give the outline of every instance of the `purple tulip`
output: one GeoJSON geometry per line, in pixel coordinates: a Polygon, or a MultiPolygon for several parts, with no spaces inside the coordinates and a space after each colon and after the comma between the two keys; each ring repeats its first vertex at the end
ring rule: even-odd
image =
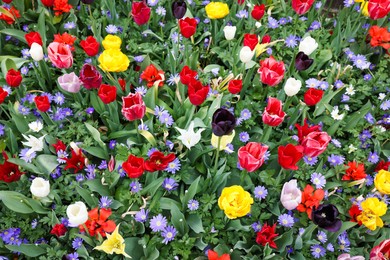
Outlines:
{"type": "Polygon", "coordinates": [[[222,108],[219,108],[214,112],[212,120],[212,130],[214,134],[214,135],[218,136],[229,135],[233,130],[236,124],[236,119],[234,115],[226,109],[222,108]]]}
{"type": "Polygon", "coordinates": [[[312,65],[314,60],[309,58],[304,52],[299,52],[296,57],[295,62],[295,67],[298,71],[302,71],[307,69],[312,65]]]}
{"type": "Polygon", "coordinates": [[[338,217],[339,213],[338,208],[331,204],[325,204],[327,205],[322,204],[314,210],[313,209],[311,217],[313,221],[313,222],[318,225],[318,226],[327,230],[331,232],[336,232],[341,228],[342,222],[338,217]]]}

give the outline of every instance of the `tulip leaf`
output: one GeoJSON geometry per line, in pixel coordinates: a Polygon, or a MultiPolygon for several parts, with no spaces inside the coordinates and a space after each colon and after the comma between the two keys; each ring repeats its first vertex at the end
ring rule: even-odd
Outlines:
{"type": "Polygon", "coordinates": [[[85,123],[85,127],[86,126],[88,130],[91,134],[93,138],[100,146],[101,147],[105,149],[106,147],[105,143],[101,140],[100,133],[98,130],[91,125],[87,123],[85,123]]]}
{"type": "Polygon", "coordinates": [[[188,226],[186,223],[186,222],[185,218],[183,214],[175,204],[172,204],[171,207],[172,223],[176,229],[180,232],[181,235],[183,235],[188,233],[188,226]]]}
{"type": "Polygon", "coordinates": [[[77,186],[76,189],[76,190],[83,199],[88,205],[90,208],[94,208],[98,204],[97,200],[91,192],[81,187],[77,186]]]}
{"type": "Polygon", "coordinates": [[[154,137],[150,132],[145,130],[141,130],[139,133],[147,139],[149,143],[153,145],[154,146],[158,145],[157,144],[156,141],[154,137]]]}
{"type": "Polygon", "coordinates": [[[36,257],[41,255],[46,254],[46,248],[49,246],[45,244],[22,244],[20,245],[5,245],[5,247],[14,252],[19,252],[29,257],[36,257]]]}
{"type": "Polygon", "coordinates": [[[148,34],[153,36],[162,42],[164,42],[164,39],[163,39],[154,33],[152,30],[148,29],[144,31],[143,30],[142,34],[148,34]]]}
{"type": "Polygon", "coordinates": [[[346,125],[344,129],[346,131],[354,129],[358,123],[362,121],[361,119],[369,112],[372,107],[372,105],[370,101],[368,101],[365,105],[351,115],[349,115],[347,120],[346,121],[346,125]]]}
{"type": "Polygon", "coordinates": [[[275,239],[275,243],[277,244],[278,251],[281,252],[285,250],[286,246],[291,245],[293,242],[293,229],[290,229],[288,232],[284,233],[280,236],[275,239]]]}
{"type": "Polygon", "coordinates": [[[144,251],[142,247],[139,243],[139,239],[140,240],[138,237],[131,237],[123,239],[125,240],[124,242],[126,246],[125,247],[125,252],[134,259],[142,259],[142,258],[144,255],[144,251]]]}
{"type": "Polygon", "coordinates": [[[34,212],[34,211],[28,203],[27,198],[23,195],[17,192],[11,191],[0,191],[0,200],[3,202],[6,207],[15,212],[25,214],[30,214],[34,212]]]}
{"type": "Polygon", "coordinates": [[[7,58],[3,60],[2,60],[1,64],[1,68],[3,75],[6,75],[7,73],[10,69],[14,69],[17,70],[17,68],[15,62],[11,59],[7,58]]]}
{"type": "Polygon", "coordinates": [[[52,155],[42,154],[43,155],[39,155],[36,160],[38,164],[37,166],[40,168],[43,173],[48,174],[52,173],[53,171],[59,164],[57,160],[57,156],[52,155]]]}
{"type": "Polygon", "coordinates": [[[193,198],[197,192],[200,179],[200,175],[190,186],[185,194],[183,201],[183,205],[185,206],[191,198],[192,200],[193,198]]]}
{"type": "Polygon", "coordinates": [[[25,38],[25,35],[26,33],[20,30],[14,29],[10,29],[6,28],[8,29],[2,29],[0,32],[1,33],[5,35],[8,35],[14,37],[19,40],[27,44],[27,42],[25,38]]]}
{"type": "Polygon", "coordinates": [[[187,219],[187,222],[189,226],[194,232],[198,234],[201,233],[205,232],[203,227],[202,220],[199,215],[195,214],[191,214],[187,219]]]}
{"type": "Polygon", "coordinates": [[[7,161],[14,164],[18,165],[27,170],[33,173],[41,173],[39,169],[34,165],[30,163],[28,163],[21,159],[15,158],[9,158],[7,161]]]}

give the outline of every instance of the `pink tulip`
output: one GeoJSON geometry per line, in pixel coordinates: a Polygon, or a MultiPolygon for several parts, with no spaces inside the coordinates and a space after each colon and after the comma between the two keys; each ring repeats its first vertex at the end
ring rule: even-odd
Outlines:
{"type": "Polygon", "coordinates": [[[302,193],[301,192],[297,185],[297,181],[295,178],[284,184],[282,190],[280,200],[283,206],[288,210],[292,210],[296,208],[301,202],[302,193]]]}
{"type": "Polygon", "coordinates": [[[64,75],[59,77],[57,81],[62,89],[68,92],[74,93],[78,93],[80,91],[80,87],[82,83],[79,79],[77,75],[73,72],[72,72],[68,74],[64,74],[64,75]]]}
{"type": "Polygon", "coordinates": [[[61,43],[55,42],[53,42],[49,44],[48,49],[48,56],[51,61],[55,67],[62,69],[65,68],[69,68],[72,66],[73,62],[73,56],[70,49],[68,45],[61,43]]]}

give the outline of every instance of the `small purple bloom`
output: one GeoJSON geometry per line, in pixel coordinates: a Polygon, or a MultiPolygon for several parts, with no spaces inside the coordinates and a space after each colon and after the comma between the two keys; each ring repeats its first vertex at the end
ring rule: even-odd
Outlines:
{"type": "Polygon", "coordinates": [[[158,215],[153,217],[150,221],[150,228],[151,228],[153,232],[163,231],[164,229],[167,225],[167,220],[163,215],[159,214],[158,215]]]}

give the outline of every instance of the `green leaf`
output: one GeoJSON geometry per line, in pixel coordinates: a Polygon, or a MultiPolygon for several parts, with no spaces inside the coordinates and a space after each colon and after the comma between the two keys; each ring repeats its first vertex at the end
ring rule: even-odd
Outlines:
{"type": "Polygon", "coordinates": [[[200,175],[190,186],[184,197],[183,204],[184,205],[186,205],[187,204],[189,200],[193,199],[193,198],[197,192],[198,188],[198,186],[200,179],[200,175]]]}
{"type": "Polygon", "coordinates": [[[157,144],[155,139],[153,135],[148,131],[144,130],[140,130],[139,133],[151,144],[153,145],[151,146],[156,146],[157,144]]]}
{"type": "Polygon", "coordinates": [[[42,38],[43,43],[45,43],[47,40],[46,35],[46,31],[45,16],[45,12],[41,12],[38,19],[38,31],[42,38]]]}
{"type": "Polygon", "coordinates": [[[144,255],[142,246],[138,243],[140,239],[141,238],[135,237],[124,238],[125,248],[125,252],[134,259],[141,259],[144,255]]]}
{"type": "Polygon", "coordinates": [[[95,179],[91,180],[88,180],[83,183],[86,184],[90,190],[98,193],[102,196],[110,196],[110,192],[109,191],[108,186],[106,186],[102,184],[100,179],[95,179]]]}
{"type": "Polygon", "coordinates": [[[29,257],[36,257],[46,253],[46,248],[49,246],[45,244],[34,245],[36,244],[21,244],[20,246],[14,245],[5,245],[5,247],[12,251],[22,253],[29,257]]]}
{"type": "Polygon", "coordinates": [[[91,134],[93,138],[102,148],[106,148],[106,147],[105,143],[101,140],[100,133],[98,130],[91,125],[87,123],[84,123],[86,127],[91,134]]]}
{"type": "Polygon", "coordinates": [[[38,164],[37,166],[40,168],[43,173],[48,174],[52,173],[53,171],[59,164],[57,160],[57,156],[52,155],[42,154],[43,155],[39,155],[36,160],[38,164]]]}
{"type": "Polygon", "coordinates": [[[4,203],[6,207],[13,211],[18,213],[29,214],[33,213],[34,211],[28,203],[27,198],[23,195],[17,192],[11,191],[0,191],[0,200],[4,203]]]}
{"type": "Polygon", "coordinates": [[[372,107],[372,105],[370,101],[368,101],[365,105],[351,115],[350,114],[346,120],[346,125],[344,129],[346,131],[354,129],[358,123],[362,121],[363,117],[369,112],[372,107]]]}
{"type": "Polygon", "coordinates": [[[286,246],[291,245],[293,242],[293,229],[290,229],[289,231],[283,234],[276,239],[275,242],[277,245],[278,251],[281,252],[285,250],[286,246]]]}
{"type": "Polygon", "coordinates": [[[26,33],[20,30],[14,29],[4,29],[0,31],[0,33],[14,37],[23,42],[27,44],[27,42],[25,38],[25,35],[26,33]]]}
{"type": "Polygon", "coordinates": [[[177,230],[183,235],[188,233],[188,226],[186,223],[186,222],[185,218],[183,214],[175,204],[172,204],[171,210],[172,220],[171,218],[172,223],[177,230]]]}
{"type": "Polygon", "coordinates": [[[8,161],[14,164],[18,165],[27,170],[33,173],[36,173],[41,174],[41,172],[37,167],[32,164],[28,163],[21,159],[15,158],[9,158],[8,161]]]}
{"type": "Polygon", "coordinates": [[[84,200],[88,205],[90,208],[94,208],[98,204],[97,200],[90,191],[87,190],[78,186],[77,185],[76,190],[79,194],[84,200]]]}
{"type": "Polygon", "coordinates": [[[187,222],[189,226],[194,232],[198,234],[200,233],[205,232],[203,227],[202,220],[199,215],[195,214],[191,214],[187,219],[187,222]]]}
{"type": "Polygon", "coordinates": [[[12,116],[12,121],[15,123],[16,127],[20,133],[26,133],[29,129],[28,125],[26,121],[21,114],[16,114],[12,113],[11,118],[12,116]]]}
{"type": "Polygon", "coordinates": [[[146,30],[141,33],[144,34],[148,34],[153,36],[162,42],[164,42],[164,39],[163,39],[154,33],[154,32],[149,29],[146,30]]]}
{"type": "Polygon", "coordinates": [[[92,146],[90,147],[83,147],[84,150],[90,154],[101,159],[108,159],[108,155],[109,156],[106,150],[100,147],[92,146]]]}
{"type": "Polygon", "coordinates": [[[17,70],[17,67],[15,63],[12,59],[7,58],[1,61],[1,68],[3,75],[6,75],[8,71],[8,70],[13,69],[17,70]]]}

